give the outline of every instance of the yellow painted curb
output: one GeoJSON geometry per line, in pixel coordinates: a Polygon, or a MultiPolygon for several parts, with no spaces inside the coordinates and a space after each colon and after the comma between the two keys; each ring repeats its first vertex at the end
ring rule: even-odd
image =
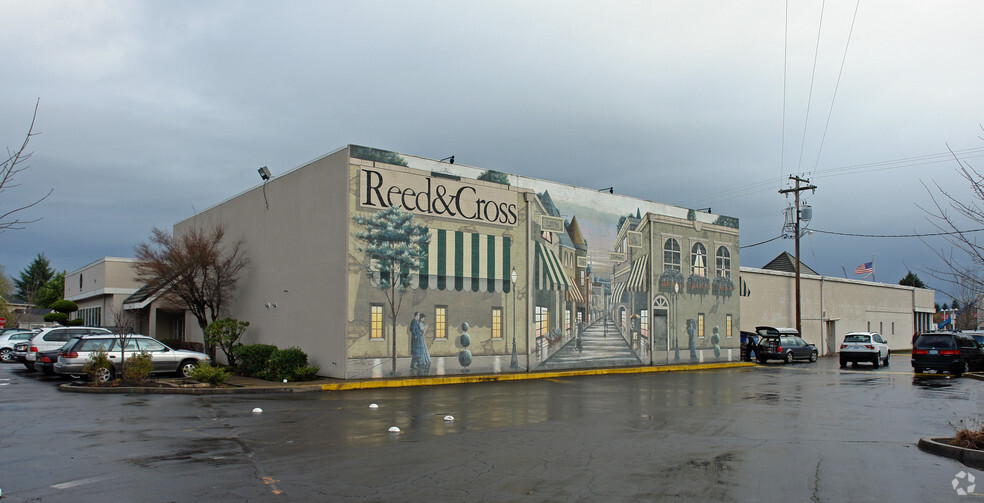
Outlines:
{"type": "Polygon", "coordinates": [[[756,363],[746,362],[731,362],[729,363],[672,365],[666,366],[588,369],[541,372],[526,372],[495,374],[463,375],[415,378],[401,378],[335,383],[321,385],[322,391],[340,391],[349,390],[441,385],[504,381],[512,381],[596,375],[627,374],[704,370],[744,367],[755,367],[756,363]]]}

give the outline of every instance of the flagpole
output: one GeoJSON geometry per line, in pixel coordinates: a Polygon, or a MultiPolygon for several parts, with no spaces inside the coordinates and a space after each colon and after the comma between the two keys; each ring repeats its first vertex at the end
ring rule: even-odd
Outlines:
{"type": "Polygon", "coordinates": [[[873,252],[872,259],[872,282],[875,282],[875,255],[873,252]]]}

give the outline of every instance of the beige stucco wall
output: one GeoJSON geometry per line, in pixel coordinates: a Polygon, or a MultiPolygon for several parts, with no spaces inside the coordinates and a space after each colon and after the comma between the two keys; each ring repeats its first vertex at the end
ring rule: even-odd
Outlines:
{"type": "Polygon", "coordinates": [[[101,307],[101,319],[99,325],[109,326],[114,324],[113,312],[122,310],[122,303],[128,296],[136,291],[141,285],[136,279],[133,267],[137,260],[128,258],[104,257],[76,270],[66,273],[64,292],[65,298],[77,303],[80,310],[95,307],[101,307]]]}
{"type": "MultiPolygon", "coordinates": [[[[252,263],[243,272],[233,298],[228,304],[228,315],[251,323],[241,342],[273,344],[281,348],[297,346],[307,353],[311,364],[320,366],[320,376],[344,377],[345,369],[345,322],[348,291],[345,282],[348,218],[347,149],[342,149],[295,170],[274,176],[267,182],[175,225],[174,232],[177,236],[194,225],[226,224],[228,239],[244,239],[244,250],[252,263]]],[[[185,317],[187,341],[202,341],[202,335],[194,317],[189,314],[185,317]]]]}
{"type": "MultiPolygon", "coordinates": [[[[880,333],[888,342],[891,349],[910,349],[914,327],[914,312],[932,313],[934,306],[934,291],[904,286],[813,275],[801,275],[801,324],[804,339],[820,348],[822,354],[835,354],[845,334],[854,331],[871,331],[880,333]]],[[[753,332],[756,326],[795,327],[795,275],[790,273],[743,267],[740,275],[752,293],[749,297],[741,297],[742,330],[753,332]]]]}

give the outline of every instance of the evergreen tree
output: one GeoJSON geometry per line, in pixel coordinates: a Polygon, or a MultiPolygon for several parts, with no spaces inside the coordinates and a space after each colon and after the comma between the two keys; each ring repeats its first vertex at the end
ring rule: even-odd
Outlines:
{"type": "Polygon", "coordinates": [[[907,275],[898,282],[899,285],[916,287],[917,288],[926,288],[926,285],[920,280],[918,276],[910,271],[908,271],[907,275]]]}
{"type": "Polygon", "coordinates": [[[45,257],[43,253],[39,253],[33,262],[21,272],[19,278],[14,280],[18,295],[29,303],[34,304],[36,293],[49,281],[54,277],[54,271],[50,265],[50,261],[45,257]]]}
{"type": "Polygon", "coordinates": [[[64,292],[65,272],[63,271],[56,275],[39,289],[35,294],[34,304],[38,307],[43,308],[50,308],[51,304],[64,298],[64,292]]]}

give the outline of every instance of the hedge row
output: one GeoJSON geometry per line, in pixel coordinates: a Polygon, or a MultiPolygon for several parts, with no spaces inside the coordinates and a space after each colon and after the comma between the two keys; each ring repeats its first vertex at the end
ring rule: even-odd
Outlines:
{"type": "Polygon", "coordinates": [[[232,351],[236,359],[236,371],[240,376],[256,377],[268,380],[276,380],[303,381],[315,379],[320,367],[308,365],[307,354],[298,347],[292,347],[285,349],[278,349],[275,345],[261,344],[245,344],[232,347],[232,351]]]}

